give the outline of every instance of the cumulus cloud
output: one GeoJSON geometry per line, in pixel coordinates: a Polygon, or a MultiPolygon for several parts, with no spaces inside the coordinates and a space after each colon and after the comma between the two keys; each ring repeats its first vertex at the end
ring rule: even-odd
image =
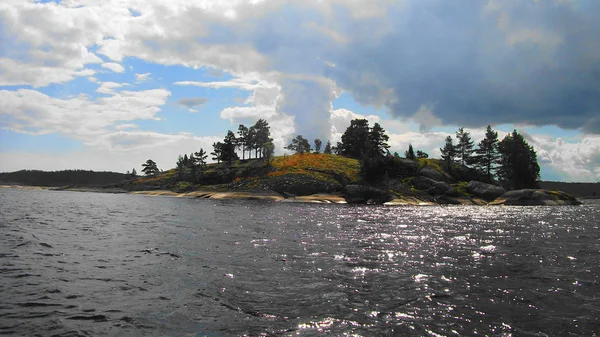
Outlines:
{"type": "Polygon", "coordinates": [[[135,74],[136,82],[139,83],[144,82],[150,80],[151,78],[151,73],[137,73],[135,74]]]}
{"type": "Polygon", "coordinates": [[[141,91],[122,91],[114,93],[108,97],[103,97],[93,100],[85,96],[79,96],[67,99],[54,98],[34,90],[21,89],[14,91],[0,90],[0,117],[4,128],[17,132],[35,135],[47,134],[57,132],[82,141],[89,142],[97,137],[106,133],[106,128],[118,122],[149,119],[156,119],[161,106],[165,104],[170,92],[164,89],[157,89],[141,91]]]}
{"type": "Polygon", "coordinates": [[[103,63],[101,66],[112,71],[117,73],[121,73],[125,72],[125,68],[118,63],[112,62],[106,62],[108,63],[103,63]]]}

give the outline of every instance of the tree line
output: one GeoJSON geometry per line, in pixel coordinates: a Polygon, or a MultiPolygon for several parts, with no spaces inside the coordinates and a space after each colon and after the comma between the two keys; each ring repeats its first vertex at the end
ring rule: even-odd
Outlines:
{"type": "Polygon", "coordinates": [[[24,185],[43,186],[87,185],[89,186],[96,185],[105,185],[122,183],[127,176],[123,173],[111,172],[99,172],[88,170],[67,170],[57,171],[23,170],[9,173],[0,173],[0,181],[10,183],[16,183],[24,185]]]}
{"type": "MultiPolygon", "coordinates": [[[[510,189],[532,188],[538,186],[539,174],[536,151],[527,142],[524,137],[515,130],[499,141],[497,132],[488,125],[485,137],[476,146],[469,133],[460,127],[453,137],[448,135],[441,149],[441,161],[448,171],[467,169],[475,178],[491,183],[498,182],[510,189]]],[[[396,152],[392,155],[389,151],[388,136],[383,128],[377,122],[371,127],[366,119],[354,119],[334,147],[328,139],[322,153],[339,155],[360,160],[361,164],[361,176],[365,181],[376,182],[399,175],[401,171],[400,155],[396,152]]],[[[212,160],[226,163],[230,165],[239,159],[238,150],[242,155],[242,160],[251,159],[262,159],[269,162],[275,150],[270,133],[270,127],[266,120],[260,119],[250,127],[240,124],[236,133],[228,129],[223,141],[213,143],[212,160]]],[[[203,148],[199,151],[179,156],[176,163],[177,174],[180,180],[190,180],[201,183],[206,169],[208,154],[203,148]]],[[[296,153],[310,153],[313,149],[308,139],[298,134],[285,148],[296,153]]],[[[410,143],[408,149],[404,154],[407,159],[416,160],[430,157],[425,151],[415,150],[410,143]]],[[[160,171],[155,162],[149,159],[143,166],[142,172],[147,175],[157,175],[160,171]]],[[[317,138],[314,142],[314,153],[321,153],[322,140],[317,138]]]]}

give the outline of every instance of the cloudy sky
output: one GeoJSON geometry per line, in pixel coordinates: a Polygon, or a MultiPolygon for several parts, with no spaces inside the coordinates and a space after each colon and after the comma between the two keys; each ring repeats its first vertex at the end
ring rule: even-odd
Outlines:
{"type": "Polygon", "coordinates": [[[223,138],[228,129],[237,130],[238,124],[252,125],[259,117],[269,121],[278,154],[284,153],[283,146],[297,134],[337,142],[352,118],[363,118],[380,123],[390,136],[391,150],[404,153],[409,143],[437,158],[444,138],[463,125],[479,142],[488,123],[502,135],[517,128],[537,150],[543,180],[600,181],[600,19],[600,1],[594,0],[287,0],[45,0],[1,0],[0,5],[0,172],[28,169],[54,170],[75,168],[127,172],[152,157],[163,170],[174,167],[178,155],[202,149],[212,151],[212,143],[223,138]]]}

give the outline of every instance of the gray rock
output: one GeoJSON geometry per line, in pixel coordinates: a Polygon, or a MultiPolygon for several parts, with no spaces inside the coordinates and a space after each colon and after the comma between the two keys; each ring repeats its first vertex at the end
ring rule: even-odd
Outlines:
{"type": "Polygon", "coordinates": [[[408,159],[404,158],[399,158],[398,160],[397,158],[398,171],[398,175],[401,177],[410,177],[415,176],[417,172],[419,167],[419,163],[413,160],[408,159]]]}
{"type": "Polygon", "coordinates": [[[453,178],[449,175],[443,172],[438,171],[434,168],[430,166],[425,166],[419,173],[420,176],[426,177],[436,181],[448,182],[452,182],[453,178]]]}
{"type": "Polygon", "coordinates": [[[505,189],[499,186],[494,185],[472,180],[468,184],[466,187],[467,191],[468,191],[475,196],[481,198],[485,200],[493,200],[501,196],[506,193],[505,189]]]}
{"type": "Polygon", "coordinates": [[[367,203],[382,204],[389,201],[393,199],[393,197],[388,191],[379,189],[372,187],[360,185],[346,185],[342,191],[342,193],[347,203],[363,204],[367,203]]]}
{"type": "Polygon", "coordinates": [[[453,187],[446,183],[442,181],[437,181],[427,177],[423,176],[416,176],[412,181],[412,183],[415,188],[425,192],[430,195],[435,196],[444,195],[448,194],[449,195],[453,195],[457,192],[453,187]]]}
{"type": "Polygon", "coordinates": [[[579,205],[582,203],[568,193],[557,191],[551,191],[539,189],[523,189],[521,190],[516,190],[507,192],[492,202],[493,205],[520,205],[524,206],[539,205],[553,206],[562,205],[579,205]]]}

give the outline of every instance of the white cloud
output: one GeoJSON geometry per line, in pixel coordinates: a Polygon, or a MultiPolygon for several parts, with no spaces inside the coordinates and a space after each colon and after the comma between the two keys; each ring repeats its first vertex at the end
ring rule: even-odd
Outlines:
{"type": "Polygon", "coordinates": [[[129,85],[126,83],[106,82],[100,82],[100,86],[96,89],[96,92],[111,95],[115,93],[115,91],[113,90],[129,85]]]}
{"type": "Polygon", "coordinates": [[[125,68],[118,63],[111,62],[107,62],[102,64],[102,67],[106,68],[112,71],[117,73],[121,73],[125,72],[125,68]]]}
{"type": "Polygon", "coordinates": [[[135,74],[136,80],[136,82],[139,83],[150,80],[151,78],[151,73],[137,73],[135,74]]]}
{"type": "Polygon", "coordinates": [[[100,171],[113,171],[122,172],[131,171],[134,167],[139,173],[141,170],[141,164],[150,159],[154,160],[160,169],[166,170],[174,168],[179,154],[189,153],[199,151],[202,147],[206,152],[212,150],[212,143],[221,140],[217,137],[197,137],[184,133],[172,135],[146,132],[131,132],[120,131],[105,135],[100,139],[97,145],[80,150],[65,152],[0,152],[0,172],[9,172],[24,169],[58,170],[71,169],[82,169],[100,171]]]}
{"type": "Polygon", "coordinates": [[[87,97],[82,96],[66,99],[53,98],[35,90],[21,89],[16,91],[0,90],[0,115],[3,115],[3,127],[16,132],[37,135],[57,132],[79,140],[90,141],[96,137],[106,133],[106,128],[118,122],[145,119],[156,119],[156,114],[165,103],[170,94],[169,90],[159,89],[140,91],[122,91],[114,93],[110,96],[91,100],[87,97]]]}

